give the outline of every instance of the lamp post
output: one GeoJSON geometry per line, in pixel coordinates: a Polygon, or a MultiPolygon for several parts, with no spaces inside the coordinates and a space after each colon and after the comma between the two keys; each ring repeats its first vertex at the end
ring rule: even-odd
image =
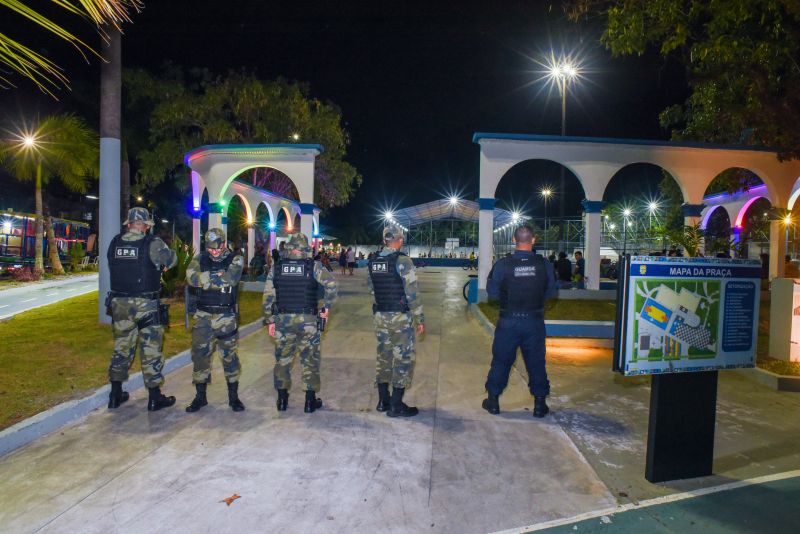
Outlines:
{"type": "Polygon", "coordinates": [[[624,220],[623,225],[623,257],[626,253],[627,239],[627,230],[630,225],[629,217],[632,215],[632,210],[626,207],[623,211],[624,220]]]}
{"type": "MultiPolygon", "coordinates": [[[[558,86],[561,98],[561,136],[566,136],[566,108],[567,102],[568,84],[578,78],[579,74],[578,67],[568,59],[562,59],[558,61],[551,61],[549,72],[549,76],[554,83],[558,86]]],[[[562,197],[559,204],[559,216],[562,221],[562,226],[559,237],[563,237],[563,221],[565,214],[564,198],[562,197]]],[[[565,177],[564,166],[562,165],[559,170],[559,186],[562,193],[565,189],[565,177]]],[[[553,53],[550,58],[554,58],[553,53]]]]}
{"type": "Polygon", "coordinates": [[[548,224],[547,207],[548,201],[553,194],[553,190],[549,187],[545,186],[540,192],[540,196],[543,200],[544,204],[544,223],[545,245],[546,252],[548,248],[548,224]]]}

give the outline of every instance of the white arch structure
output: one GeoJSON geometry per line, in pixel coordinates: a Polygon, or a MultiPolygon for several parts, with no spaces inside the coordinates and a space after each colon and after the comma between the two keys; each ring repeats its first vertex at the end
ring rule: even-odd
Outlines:
{"type": "MultiPolygon", "coordinates": [[[[615,174],[624,167],[636,163],[646,163],[656,165],[669,172],[679,185],[684,197],[684,216],[687,224],[699,222],[703,214],[705,191],[712,180],[723,171],[735,167],[747,169],[759,176],[764,183],[765,192],[761,195],[770,199],[774,206],[788,208],[800,195],[796,182],[800,172],[800,161],[779,161],[774,151],[750,147],[728,146],[691,143],[601,138],[492,133],[474,133],[473,140],[480,148],[479,289],[485,290],[486,280],[492,264],[492,231],[495,195],[499,182],[512,167],[524,161],[540,159],[557,162],[572,171],[581,183],[586,197],[583,202],[586,248],[585,252],[587,289],[599,289],[601,214],[605,189],[615,174]]],[[[781,238],[780,221],[772,221],[770,229],[770,277],[782,276],[785,244],[781,238]]]]}
{"type": "Polygon", "coordinates": [[[193,245],[196,251],[200,249],[200,230],[201,200],[205,190],[208,194],[209,227],[220,227],[227,231],[227,211],[234,196],[239,197],[246,209],[248,228],[248,262],[252,257],[255,247],[255,229],[253,225],[259,205],[264,204],[268,211],[270,222],[270,248],[275,247],[275,225],[279,211],[284,209],[290,229],[293,224],[295,216],[299,214],[301,219],[300,230],[308,236],[310,243],[319,233],[319,208],[313,205],[314,191],[314,168],[316,157],[324,151],[322,145],[280,144],[265,145],[208,145],[199,147],[185,154],[184,161],[191,171],[193,214],[193,245]],[[296,202],[267,191],[234,179],[243,172],[258,167],[269,167],[280,171],[290,178],[297,189],[300,201],[296,202]]]}

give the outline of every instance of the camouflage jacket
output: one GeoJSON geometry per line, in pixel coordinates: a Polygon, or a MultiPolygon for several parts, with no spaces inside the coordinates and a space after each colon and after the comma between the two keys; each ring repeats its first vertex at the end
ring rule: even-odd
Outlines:
{"type": "MultiPolygon", "coordinates": [[[[244,265],[244,260],[242,255],[236,254],[233,259],[227,270],[223,271],[210,271],[202,272],[200,265],[200,261],[201,255],[195,256],[187,267],[186,274],[186,281],[191,286],[206,289],[223,289],[227,287],[236,287],[241,279],[244,265]]],[[[233,254],[230,250],[226,250],[217,258],[220,260],[224,259],[233,254]]]]}
{"type": "MultiPolygon", "coordinates": [[[[409,308],[414,320],[417,325],[424,324],[425,320],[422,304],[418,296],[419,289],[416,274],[416,270],[410,257],[403,255],[398,257],[396,264],[396,269],[403,282],[406,298],[409,308]]],[[[395,250],[385,248],[378,256],[386,256],[395,252],[395,250]]],[[[369,286],[370,292],[374,294],[374,289],[372,283],[371,277],[367,275],[367,281],[369,286]]]]}
{"type": "MultiPolygon", "coordinates": [[[[324,308],[330,309],[337,296],[337,284],[334,277],[319,261],[314,261],[313,277],[324,289],[324,308]]],[[[273,283],[274,272],[275,266],[273,265],[267,276],[263,295],[262,306],[264,316],[267,322],[271,323],[275,321],[272,308],[276,298],[276,292],[273,283]]]]}
{"type": "MultiPolygon", "coordinates": [[[[177,263],[177,255],[161,238],[155,237],[151,242],[149,248],[149,257],[153,264],[160,266],[163,269],[168,269],[174,267],[177,263]]],[[[143,238],[144,234],[133,229],[129,229],[120,236],[123,241],[137,241],[143,238]]]]}

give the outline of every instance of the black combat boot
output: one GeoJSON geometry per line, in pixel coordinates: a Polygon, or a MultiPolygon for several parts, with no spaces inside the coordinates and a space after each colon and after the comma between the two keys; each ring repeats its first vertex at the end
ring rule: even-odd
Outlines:
{"type": "Polygon", "coordinates": [[[186,412],[191,413],[195,412],[199,410],[203,407],[207,405],[207,396],[206,398],[207,383],[199,383],[195,384],[196,390],[196,395],[189,406],[186,407],[186,412]]]}
{"type": "Polygon", "coordinates": [[[539,418],[543,418],[548,414],[550,410],[546,403],[546,399],[545,395],[540,397],[535,397],[535,402],[533,412],[533,417],[539,418]]]}
{"type": "Polygon", "coordinates": [[[108,409],[115,409],[128,400],[129,400],[129,393],[122,390],[122,381],[111,381],[111,391],[109,395],[108,409]]]}
{"type": "Polygon", "coordinates": [[[176,400],[175,396],[166,396],[161,393],[160,387],[148,388],[149,394],[149,399],[147,407],[148,411],[157,411],[163,409],[161,408],[169,407],[175,404],[176,400]]]}
{"type": "Polygon", "coordinates": [[[499,397],[488,393],[488,397],[483,401],[482,406],[485,410],[491,414],[495,415],[500,413],[499,404],[499,397]]]}
{"type": "Polygon", "coordinates": [[[377,385],[379,396],[379,401],[375,409],[379,412],[385,412],[390,409],[390,400],[389,383],[380,383],[377,385]]]}
{"type": "Polygon", "coordinates": [[[305,413],[312,413],[316,410],[322,407],[322,399],[316,398],[315,391],[311,390],[306,391],[306,396],[304,410],[305,413]]]}
{"type": "Polygon", "coordinates": [[[278,411],[286,411],[288,406],[288,400],[289,394],[286,389],[278,389],[277,408],[278,411]]]}
{"type": "Polygon", "coordinates": [[[405,388],[399,388],[395,387],[391,393],[390,407],[386,414],[389,417],[412,417],[417,415],[420,411],[415,407],[409,406],[402,402],[405,390],[405,388]]]}
{"type": "Polygon", "coordinates": [[[238,382],[227,382],[228,391],[229,405],[234,412],[244,411],[245,407],[241,400],[239,399],[238,394],[238,382]]]}

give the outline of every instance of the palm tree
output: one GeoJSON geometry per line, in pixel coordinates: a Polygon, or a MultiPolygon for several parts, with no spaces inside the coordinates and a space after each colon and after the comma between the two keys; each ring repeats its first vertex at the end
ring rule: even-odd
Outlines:
{"type": "MultiPolygon", "coordinates": [[[[99,155],[97,134],[80,118],[72,114],[59,114],[44,118],[34,131],[21,134],[17,139],[3,142],[0,146],[0,160],[18,180],[35,182],[36,227],[35,258],[34,268],[41,272],[43,268],[43,188],[52,179],[60,179],[66,188],[72,191],[85,193],[90,181],[98,175],[99,155]]],[[[51,263],[55,272],[63,272],[59,261],[55,243],[51,241],[50,251],[51,263]]]]}
{"type": "MultiPolygon", "coordinates": [[[[0,65],[7,67],[11,71],[34,82],[42,90],[53,95],[53,90],[59,87],[68,87],[68,81],[57,64],[24,44],[13,39],[0,31],[0,65]]],[[[144,4],[139,0],[79,0],[75,2],[63,0],[55,0],[51,2],[65,14],[78,17],[82,24],[88,21],[96,25],[97,29],[105,40],[109,40],[108,27],[118,30],[123,22],[130,21],[130,10],[140,11],[144,4]]],[[[83,55],[91,54],[100,57],[95,50],[74,34],[22,0],[0,0],[0,7],[5,7],[73,46],[83,55]]],[[[0,69],[0,85],[14,86],[12,82],[0,69]]]]}

